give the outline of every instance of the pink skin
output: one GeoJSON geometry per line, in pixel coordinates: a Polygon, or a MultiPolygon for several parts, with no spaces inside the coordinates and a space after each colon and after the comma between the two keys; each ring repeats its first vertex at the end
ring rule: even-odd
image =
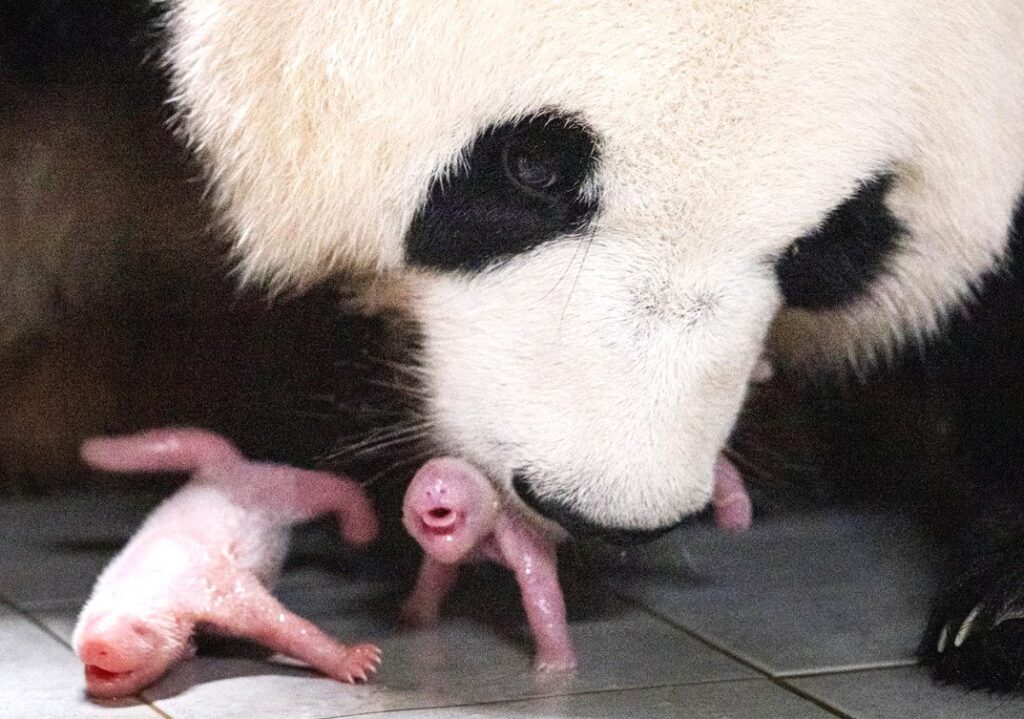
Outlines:
{"type": "Polygon", "coordinates": [[[73,637],[74,649],[85,665],[86,691],[94,697],[109,698],[131,695],[153,683],[174,665],[194,653],[193,633],[198,629],[249,639],[299,660],[340,681],[366,680],[378,667],[382,653],[374,645],[345,646],[284,607],[269,593],[285,555],[290,525],[334,512],[349,543],[363,545],[377,537],[377,521],[372,507],[358,484],[333,474],[247,461],[229,442],[214,434],[198,430],[160,430],[124,437],[92,439],[83,444],[81,455],[90,466],[114,472],[192,472],[192,479],[157,509],[99,578],[90,599],[81,612],[73,637]]]}
{"type": "Polygon", "coordinates": [[[429,460],[417,473],[406,492],[403,509],[403,523],[412,536],[420,543],[426,554],[415,588],[402,607],[402,619],[417,625],[433,625],[439,621],[441,606],[455,583],[459,564],[479,560],[494,561],[512,570],[519,585],[528,621],[537,646],[535,666],[541,672],[567,671],[576,667],[577,661],[567,626],[564,601],[557,575],[556,542],[516,513],[500,505],[496,491],[482,473],[464,461],[451,458],[429,460]]]}
{"type": "Polygon", "coordinates": [[[762,355],[756,363],[751,375],[751,381],[755,384],[765,384],[771,381],[775,375],[775,370],[767,356],[762,355]]]}
{"type": "Polygon", "coordinates": [[[748,530],[752,523],[752,505],[738,468],[724,456],[720,456],[714,468],[714,489],[712,503],[716,525],[728,532],[742,532],[748,530]]]}
{"type": "MultiPolygon", "coordinates": [[[[748,530],[752,523],[752,504],[738,468],[723,454],[719,456],[714,469],[714,488],[712,502],[716,524],[725,531],[738,533],[748,530]]],[[[755,384],[764,384],[771,381],[775,374],[774,368],[767,356],[763,355],[757,361],[750,380],[755,384]]]]}
{"type": "MultiPolygon", "coordinates": [[[[456,582],[459,564],[481,560],[498,562],[512,570],[519,585],[529,624],[537,646],[535,669],[546,672],[567,671],[577,667],[577,658],[568,632],[563,595],[557,577],[556,541],[516,512],[501,505],[497,493],[483,474],[466,462],[450,457],[430,461],[419,470],[406,491],[403,508],[403,523],[409,533],[423,548],[425,556],[415,587],[401,608],[402,618],[413,625],[433,626],[439,621],[442,605],[456,582]]],[[[751,525],[751,506],[738,469],[721,456],[715,468],[714,511],[717,524],[728,531],[743,531],[751,525]]]]}

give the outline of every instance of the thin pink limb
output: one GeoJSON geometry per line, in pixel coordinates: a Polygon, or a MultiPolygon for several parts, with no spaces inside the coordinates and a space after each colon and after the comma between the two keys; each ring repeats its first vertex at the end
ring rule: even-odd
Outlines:
{"type": "Polygon", "coordinates": [[[287,609],[257,580],[244,575],[232,583],[231,591],[222,595],[222,599],[199,617],[201,623],[208,625],[220,633],[252,640],[275,651],[303,662],[319,672],[343,682],[365,681],[376,672],[381,660],[381,650],[372,644],[347,646],[324,633],[312,623],[287,609]]]}
{"type": "Polygon", "coordinates": [[[720,456],[714,468],[714,485],[713,504],[716,523],[722,529],[732,532],[740,532],[748,530],[752,523],[752,505],[740,472],[736,466],[724,456],[720,456]]]}
{"type": "Polygon", "coordinates": [[[564,599],[558,579],[555,543],[544,538],[523,522],[506,514],[500,518],[494,535],[503,561],[514,573],[519,586],[529,625],[537,646],[535,666],[538,671],[553,672],[573,670],[577,665],[577,659],[568,630],[564,599]]]}
{"type": "Polygon", "coordinates": [[[293,515],[295,521],[305,521],[333,512],[341,526],[344,540],[356,545],[364,545],[373,541],[378,535],[378,523],[375,509],[361,486],[349,478],[329,472],[298,469],[284,465],[251,463],[247,471],[246,488],[251,502],[293,515]],[[292,492],[283,491],[285,487],[292,487],[292,492]]]}
{"type": "Polygon", "coordinates": [[[752,382],[756,384],[765,384],[771,381],[775,375],[775,369],[768,357],[762,354],[756,363],[751,375],[752,382]]]}
{"type": "Polygon", "coordinates": [[[88,464],[99,469],[114,472],[191,472],[203,466],[245,462],[234,445],[218,435],[199,429],[162,429],[138,433],[131,436],[87,439],[80,449],[81,458],[88,464]]]}
{"type": "Polygon", "coordinates": [[[409,597],[404,601],[400,610],[400,617],[404,622],[413,626],[434,626],[439,622],[441,609],[457,580],[458,574],[458,565],[441,563],[427,554],[424,559],[414,588],[409,597]]]}
{"type": "Polygon", "coordinates": [[[359,485],[347,478],[333,473],[298,469],[284,465],[254,462],[245,459],[229,441],[214,433],[196,429],[159,429],[122,437],[95,438],[84,441],[80,454],[87,464],[102,470],[120,472],[189,472],[218,470],[217,480],[221,484],[248,498],[250,506],[262,505],[292,516],[294,521],[304,521],[332,512],[336,514],[345,539],[353,544],[364,545],[374,540],[379,532],[376,514],[369,500],[359,485]]]}

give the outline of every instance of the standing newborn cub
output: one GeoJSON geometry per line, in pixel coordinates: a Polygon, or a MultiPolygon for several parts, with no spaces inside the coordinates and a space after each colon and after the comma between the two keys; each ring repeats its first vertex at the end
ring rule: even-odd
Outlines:
{"type": "Polygon", "coordinates": [[[145,688],[194,651],[193,634],[198,629],[249,639],[303,662],[340,681],[365,680],[380,665],[380,650],[369,643],[348,648],[284,607],[269,593],[283,562],[290,525],[329,513],[336,513],[345,539],[354,544],[367,544],[377,535],[377,517],[359,485],[333,474],[247,461],[234,446],[217,435],[197,430],[159,430],[126,437],[88,440],[82,447],[83,460],[96,468],[122,472],[192,472],[192,480],[155,510],[117,558],[104,570],[80,615],[73,636],[73,648],[84,663],[87,691],[97,697],[123,697],[145,688]]]}
{"type": "MultiPolygon", "coordinates": [[[[512,570],[519,585],[530,629],[537,645],[535,667],[540,671],[566,671],[576,668],[577,660],[567,626],[564,600],[557,574],[557,539],[511,508],[502,506],[495,488],[479,470],[460,459],[442,458],[430,460],[417,473],[405,493],[402,523],[426,554],[414,590],[400,609],[404,620],[415,625],[437,624],[442,604],[456,582],[459,563],[491,560],[512,570]]],[[[715,468],[714,513],[717,526],[728,531],[745,531],[751,524],[751,503],[737,468],[724,457],[720,457],[715,468]]]]}
{"type": "Polygon", "coordinates": [[[478,469],[458,459],[442,458],[429,461],[417,473],[406,492],[403,508],[403,524],[424,550],[425,557],[414,591],[402,607],[403,619],[416,625],[429,625],[438,622],[442,603],[454,585],[458,573],[457,565],[467,561],[493,561],[512,569],[520,588],[529,625],[537,645],[536,668],[541,671],[563,671],[575,668],[577,661],[567,626],[564,601],[557,574],[556,541],[517,513],[502,507],[495,489],[478,469]]]}

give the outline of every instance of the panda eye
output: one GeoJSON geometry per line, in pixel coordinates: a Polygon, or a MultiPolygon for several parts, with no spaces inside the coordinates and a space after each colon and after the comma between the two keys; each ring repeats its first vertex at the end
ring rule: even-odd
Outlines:
{"type": "Polygon", "coordinates": [[[506,147],[504,155],[504,167],[507,175],[514,185],[529,193],[552,193],[562,178],[555,160],[550,157],[545,157],[539,153],[531,153],[529,149],[520,143],[506,147]]]}
{"type": "Polygon", "coordinates": [[[587,137],[566,124],[555,123],[551,124],[534,124],[507,138],[502,149],[502,164],[505,175],[513,186],[526,195],[551,200],[579,188],[592,162],[592,147],[587,137]]]}
{"type": "Polygon", "coordinates": [[[555,239],[579,235],[599,211],[600,189],[597,181],[600,150],[597,133],[578,116],[552,109],[483,128],[446,172],[438,174],[433,180],[426,199],[409,226],[405,242],[407,260],[413,265],[446,271],[481,271],[555,239]],[[590,183],[589,192],[580,191],[590,183]]]}

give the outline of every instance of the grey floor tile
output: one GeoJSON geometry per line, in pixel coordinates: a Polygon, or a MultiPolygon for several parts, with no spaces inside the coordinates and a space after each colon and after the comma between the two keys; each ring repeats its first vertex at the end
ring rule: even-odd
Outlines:
{"type": "MultiPolygon", "coordinates": [[[[171,718],[322,719],[351,715],[444,719],[448,717],[583,717],[816,718],[828,713],[756,676],[752,671],[695,641],[641,607],[699,633],[756,664],[783,675],[908,661],[919,630],[931,581],[926,551],[911,522],[869,515],[821,515],[761,520],[750,534],[736,538],[699,528],[678,533],[648,548],[599,558],[606,577],[630,602],[620,602],[598,582],[568,588],[572,627],[583,666],[576,677],[537,677],[530,667],[531,648],[513,583],[498,572],[470,571],[437,631],[404,630],[394,625],[395,579],[342,547],[326,523],[302,532],[279,592],[285,602],[346,641],[374,639],[385,649],[385,668],[374,683],[349,687],[237,647],[182,664],[146,695],[171,718]]],[[[0,505],[0,592],[60,637],[67,639],[95,576],[155,502],[153,494],[112,499],[97,493],[63,498],[60,509],[47,501],[0,505]]],[[[0,604],[0,717],[153,718],[159,715],[143,703],[98,706],[83,698],[80,665],[65,645],[21,615],[0,604]]],[[[936,687],[917,669],[898,669],[791,678],[794,686],[858,719],[927,719],[1024,716],[1022,703],[936,687]]]]}
{"type": "MultiPolygon", "coordinates": [[[[220,719],[269,717],[314,718],[604,690],[739,679],[755,676],[751,671],[644,612],[605,596],[598,613],[573,620],[572,629],[582,663],[579,673],[569,676],[539,676],[531,669],[531,646],[508,582],[490,583],[493,576],[469,577],[469,586],[454,599],[450,612],[436,631],[397,628],[392,620],[394,593],[388,586],[353,580],[321,586],[295,585],[281,590],[282,600],[346,642],[376,640],[386,652],[382,673],[369,685],[346,686],[280,662],[267,661],[258,656],[204,656],[180,666],[144,695],[176,719],[215,716],[220,719]]],[[[38,607],[33,615],[61,637],[70,637],[77,609],[38,607]]]]}
{"type": "Polygon", "coordinates": [[[151,708],[136,701],[97,704],[84,697],[81,667],[67,647],[21,615],[0,607],[0,715],[5,719],[156,719],[161,716],[151,708]]]}
{"type": "Polygon", "coordinates": [[[40,604],[29,604],[25,611],[37,622],[42,625],[68,645],[70,645],[72,634],[79,609],[79,605],[55,606],[40,603],[40,604]]]}
{"type": "Polygon", "coordinates": [[[143,492],[117,493],[105,491],[63,493],[59,499],[5,499],[0,505],[0,593],[17,602],[85,599],[95,577],[131,534],[159,498],[156,494],[143,492]]]}
{"type": "Polygon", "coordinates": [[[824,702],[860,719],[1018,719],[1024,715],[1024,697],[994,696],[979,692],[967,692],[959,688],[939,686],[931,680],[926,671],[917,667],[802,678],[791,680],[793,685],[824,702]]]}
{"type": "Polygon", "coordinates": [[[80,552],[76,550],[69,552],[59,550],[49,551],[41,550],[36,552],[25,552],[16,560],[6,557],[0,560],[0,594],[17,603],[36,603],[80,601],[87,597],[95,578],[112,556],[106,553],[80,552]]]}
{"type": "Polygon", "coordinates": [[[713,684],[554,697],[536,700],[480,706],[468,706],[366,715],[361,719],[559,719],[563,718],[586,719],[823,719],[832,715],[818,707],[765,681],[713,684]]]}
{"type": "MultiPolygon", "coordinates": [[[[161,495],[157,492],[141,491],[134,487],[131,491],[119,491],[105,487],[92,490],[66,490],[57,497],[16,498],[6,497],[0,504],[0,541],[15,548],[24,543],[46,546],[49,542],[64,545],[86,544],[118,545],[130,535],[146,515],[160,500],[161,495]]],[[[130,481],[144,482],[144,478],[130,481]]]]}
{"type": "Polygon", "coordinates": [[[830,514],[773,518],[757,522],[750,533],[737,537],[701,528],[680,532],[645,549],[627,553],[613,573],[616,586],[626,595],[723,646],[763,668],[779,674],[889,665],[909,662],[923,624],[926,604],[933,582],[921,533],[912,522],[891,517],[830,514]]]}

